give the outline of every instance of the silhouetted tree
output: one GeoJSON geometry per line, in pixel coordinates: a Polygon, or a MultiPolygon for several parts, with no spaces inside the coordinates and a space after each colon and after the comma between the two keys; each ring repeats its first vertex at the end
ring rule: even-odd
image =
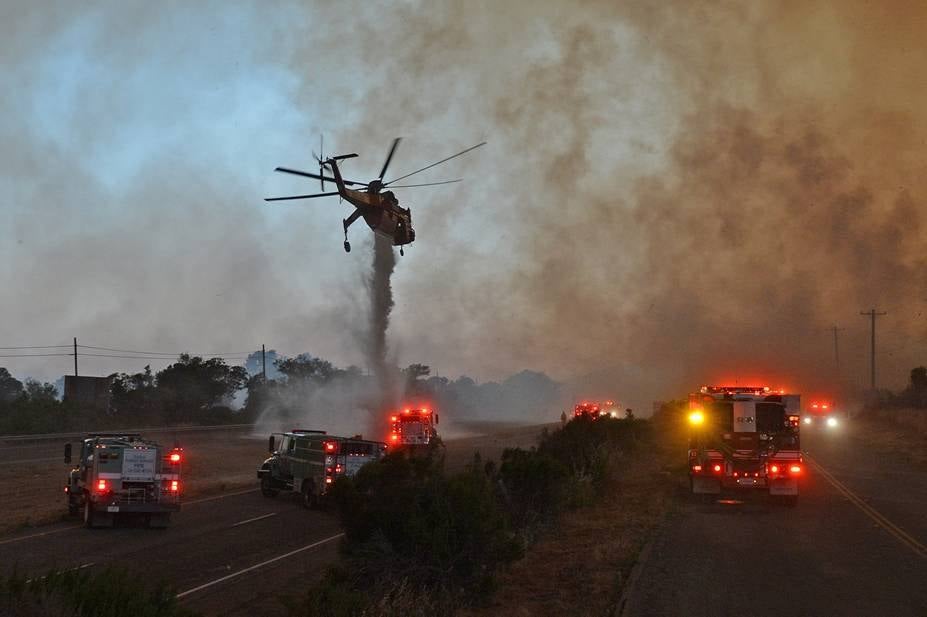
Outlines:
{"type": "Polygon", "coordinates": [[[0,367],[0,402],[10,402],[22,395],[24,391],[22,382],[13,377],[6,368],[0,367]]]}

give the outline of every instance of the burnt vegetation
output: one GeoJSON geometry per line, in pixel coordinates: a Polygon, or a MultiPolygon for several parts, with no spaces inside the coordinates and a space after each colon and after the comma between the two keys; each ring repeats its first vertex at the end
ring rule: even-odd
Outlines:
{"type": "Polygon", "coordinates": [[[343,564],[333,569],[301,600],[291,604],[291,614],[312,616],[385,615],[454,615],[459,607],[481,605],[490,601],[500,571],[523,556],[526,550],[539,536],[556,526],[560,513],[596,502],[611,488],[608,480],[618,474],[637,446],[653,439],[646,420],[579,418],[556,430],[541,433],[537,447],[505,450],[499,463],[482,461],[478,453],[462,472],[445,472],[441,447],[434,447],[424,456],[412,456],[399,451],[361,469],[355,478],[345,478],[335,485],[334,498],[346,533],[343,564]]]}

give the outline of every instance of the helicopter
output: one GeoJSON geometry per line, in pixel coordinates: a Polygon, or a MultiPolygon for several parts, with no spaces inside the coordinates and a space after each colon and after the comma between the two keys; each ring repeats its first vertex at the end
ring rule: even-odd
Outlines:
{"type": "Polygon", "coordinates": [[[341,199],[346,200],[355,207],[354,212],[343,221],[344,238],[344,251],[350,252],[351,246],[348,240],[348,228],[361,216],[373,231],[391,238],[394,246],[400,246],[400,254],[404,255],[403,246],[413,243],[416,235],[411,222],[411,209],[402,207],[392,190],[385,189],[422,187],[461,182],[461,179],[416,184],[398,185],[394,183],[429,169],[485,145],[485,141],[432,164],[384,183],[384,178],[401,140],[397,138],[393,141],[378,178],[365,183],[343,178],[338,162],[359,156],[355,153],[324,158],[322,152],[323,143],[320,136],[320,154],[314,157],[319,165],[319,174],[279,166],[273,171],[318,179],[323,192],[314,194],[266,198],[268,202],[306,199],[339,195],[341,199]],[[333,192],[325,192],[325,181],[336,183],[338,190],[333,192]],[[326,170],[331,170],[332,176],[325,175],[326,170]]]}

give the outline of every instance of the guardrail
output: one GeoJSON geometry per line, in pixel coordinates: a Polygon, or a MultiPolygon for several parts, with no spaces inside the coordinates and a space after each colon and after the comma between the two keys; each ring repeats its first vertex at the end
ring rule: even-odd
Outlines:
{"type": "Polygon", "coordinates": [[[90,430],[62,433],[11,435],[0,435],[0,442],[35,441],[70,439],[78,439],[95,432],[116,434],[121,433],[161,434],[165,433],[210,431],[221,430],[230,430],[253,429],[255,424],[227,424],[225,425],[195,426],[161,427],[156,427],[125,429],[106,429],[94,431],[90,430]]]}

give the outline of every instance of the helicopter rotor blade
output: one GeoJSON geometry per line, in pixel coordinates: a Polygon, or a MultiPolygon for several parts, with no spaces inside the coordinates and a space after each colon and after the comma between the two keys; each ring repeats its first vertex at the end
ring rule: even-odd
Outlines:
{"type": "Polygon", "coordinates": [[[295,200],[330,196],[339,195],[339,192],[330,192],[314,194],[293,196],[281,197],[269,198],[265,198],[265,201],[270,202],[274,201],[295,200]]]}
{"type": "Polygon", "coordinates": [[[408,185],[400,185],[390,186],[390,188],[406,188],[419,187],[439,185],[445,184],[458,183],[462,181],[462,179],[456,179],[454,180],[424,183],[408,185]]]}
{"type": "MultiPolygon", "coordinates": [[[[315,179],[321,179],[323,175],[288,168],[276,167],[274,171],[292,174],[315,179]]],[[[347,180],[343,180],[345,185],[352,186],[366,186],[366,183],[347,180]]],[[[324,181],[335,182],[334,178],[328,176],[324,176],[324,181]]]]}
{"type": "Polygon", "coordinates": [[[393,142],[378,179],[382,182],[384,176],[390,163],[393,156],[401,140],[402,139],[397,137],[393,142]]]}
{"type": "Polygon", "coordinates": [[[484,141],[478,144],[432,164],[394,179],[383,184],[386,186],[398,181],[426,170],[462,155],[478,148],[488,143],[484,141]]]}

